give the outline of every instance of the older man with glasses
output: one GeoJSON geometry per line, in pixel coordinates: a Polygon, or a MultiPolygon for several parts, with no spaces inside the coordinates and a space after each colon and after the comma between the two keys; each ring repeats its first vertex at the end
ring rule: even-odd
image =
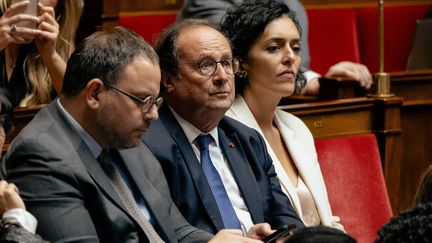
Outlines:
{"type": "Polygon", "coordinates": [[[203,20],[185,19],[170,26],[162,34],[155,47],[160,59],[160,66],[162,71],[161,92],[164,102],[159,111],[160,119],[151,123],[148,132],[144,135],[143,140],[160,162],[167,178],[173,200],[189,223],[208,232],[214,233],[222,229],[241,229],[246,233],[255,224],[266,222],[274,229],[287,224],[303,225],[280,187],[269,155],[262,137],[254,130],[225,116],[234,99],[234,74],[239,68],[239,63],[232,55],[230,45],[223,35],[203,20]]]}

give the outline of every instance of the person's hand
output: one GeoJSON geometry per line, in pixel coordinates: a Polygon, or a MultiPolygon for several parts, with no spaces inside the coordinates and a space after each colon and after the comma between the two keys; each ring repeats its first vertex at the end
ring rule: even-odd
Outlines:
{"type": "Polygon", "coordinates": [[[264,239],[267,236],[276,231],[274,230],[272,230],[270,225],[267,223],[261,223],[259,224],[253,225],[249,230],[247,234],[247,237],[260,240],[264,239]]]}
{"type": "Polygon", "coordinates": [[[0,18],[0,50],[2,50],[12,43],[23,44],[31,42],[40,32],[39,30],[31,28],[21,27],[17,27],[13,28],[12,25],[20,21],[24,20],[34,22],[37,24],[39,23],[39,18],[28,14],[23,14],[21,13],[26,7],[29,3],[28,1],[24,1],[11,5],[0,18]]]}
{"type": "Polygon", "coordinates": [[[218,232],[209,242],[210,243],[220,243],[230,242],[239,243],[262,243],[261,241],[245,237],[242,235],[242,231],[238,230],[225,229],[218,232]]]}
{"type": "Polygon", "coordinates": [[[19,208],[26,209],[24,203],[22,199],[19,195],[19,191],[17,187],[12,183],[8,183],[4,180],[0,180],[0,213],[2,214],[7,211],[15,208],[19,208]]]}
{"type": "Polygon", "coordinates": [[[368,69],[365,65],[351,62],[347,61],[343,61],[336,64],[330,67],[325,77],[329,78],[333,78],[342,77],[352,79],[358,81],[361,87],[368,89],[370,88],[373,82],[372,76],[371,75],[368,69]]]}
{"type": "Polygon", "coordinates": [[[50,6],[45,6],[39,3],[38,8],[40,22],[38,26],[40,33],[35,40],[36,46],[41,57],[45,62],[50,59],[54,58],[54,55],[58,55],[56,52],[55,48],[58,36],[59,36],[59,25],[55,19],[55,15],[54,8],[50,6]]]}

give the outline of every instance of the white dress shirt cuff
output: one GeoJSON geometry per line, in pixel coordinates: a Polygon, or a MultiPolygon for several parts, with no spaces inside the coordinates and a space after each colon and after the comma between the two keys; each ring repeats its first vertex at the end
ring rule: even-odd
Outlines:
{"type": "Polygon", "coordinates": [[[304,72],[304,75],[307,81],[308,82],[313,79],[316,78],[322,77],[321,76],[321,75],[311,70],[308,70],[304,72]]]}
{"type": "Polygon", "coordinates": [[[30,213],[24,209],[20,208],[15,208],[5,212],[2,216],[2,221],[5,222],[16,222],[20,224],[23,227],[30,232],[34,234],[36,231],[37,223],[37,219],[30,213]]]}

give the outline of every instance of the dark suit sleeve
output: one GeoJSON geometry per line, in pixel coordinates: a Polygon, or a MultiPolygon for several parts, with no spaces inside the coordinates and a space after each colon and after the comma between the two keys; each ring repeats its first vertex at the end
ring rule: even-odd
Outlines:
{"type": "Polygon", "coordinates": [[[288,198],[282,190],[279,182],[270,156],[268,153],[265,142],[260,134],[256,131],[254,131],[258,142],[255,146],[258,148],[256,151],[262,151],[255,154],[262,156],[259,160],[262,167],[269,181],[271,188],[272,194],[274,198],[272,201],[270,206],[272,226],[276,228],[282,227],[283,225],[290,224],[295,224],[298,228],[305,227],[303,223],[299,218],[292,206],[288,198]]]}
{"type": "Polygon", "coordinates": [[[51,144],[51,146],[47,145],[46,141],[41,137],[35,139],[27,138],[25,142],[22,137],[15,141],[12,150],[5,157],[3,161],[3,173],[7,180],[17,185],[24,200],[28,211],[32,213],[38,220],[38,227],[37,231],[43,238],[53,242],[99,242],[96,230],[85,204],[80,190],[80,186],[73,173],[75,169],[70,168],[68,162],[61,158],[60,152],[54,154],[50,152],[60,148],[60,146],[51,144]]]}

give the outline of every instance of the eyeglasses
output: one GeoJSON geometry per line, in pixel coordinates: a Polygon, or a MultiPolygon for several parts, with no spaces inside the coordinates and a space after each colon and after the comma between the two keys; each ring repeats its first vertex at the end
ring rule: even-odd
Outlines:
{"type": "Polygon", "coordinates": [[[161,106],[163,101],[163,97],[153,98],[155,97],[149,96],[148,96],[143,99],[141,99],[137,97],[122,90],[121,90],[114,86],[110,84],[104,82],[104,85],[117,91],[126,96],[130,98],[141,105],[141,109],[142,113],[146,113],[151,109],[152,105],[155,105],[157,110],[161,106]]]}
{"type": "Polygon", "coordinates": [[[208,77],[213,76],[216,71],[218,66],[217,64],[220,63],[226,73],[227,74],[232,75],[236,73],[238,71],[239,67],[239,62],[236,58],[230,59],[226,59],[218,61],[212,60],[214,59],[207,58],[197,62],[198,70],[201,75],[206,76],[208,77]]]}

